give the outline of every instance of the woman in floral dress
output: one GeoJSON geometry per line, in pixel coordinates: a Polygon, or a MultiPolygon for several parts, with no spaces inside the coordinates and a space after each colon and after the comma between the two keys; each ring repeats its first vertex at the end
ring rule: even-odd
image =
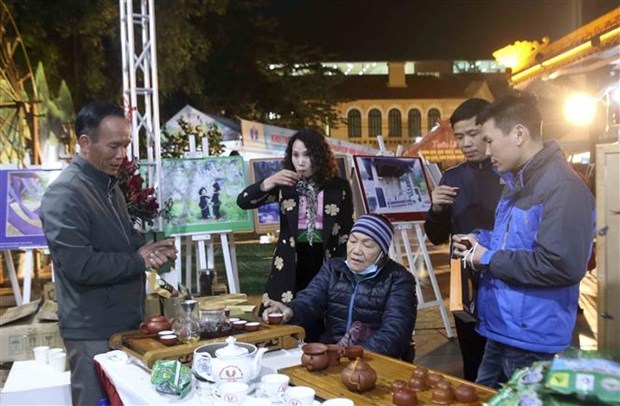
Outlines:
{"type": "Polygon", "coordinates": [[[304,289],[320,269],[324,261],[333,257],[342,257],[346,255],[346,243],[353,221],[353,208],[351,188],[348,181],[337,176],[337,166],[333,155],[323,135],[317,131],[305,129],[294,134],[287,146],[282,170],[246,188],[237,198],[238,205],[244,209],[252,209],[278,200],[280,207],[280,232],[273,258],[272,268],[263,297],[263,303],[270,299],[285,303],[290,302],[298,291],[304,289]]]}

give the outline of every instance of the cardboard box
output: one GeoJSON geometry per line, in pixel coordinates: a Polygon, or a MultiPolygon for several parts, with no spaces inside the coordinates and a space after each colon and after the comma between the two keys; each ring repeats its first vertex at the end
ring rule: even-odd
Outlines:
{"type": "Polygon", "coordinates": [[[57,322],[39,322],[36,317],[39,309],[40,302],[36,301],[8,309],[0,318],[0,362],[19,361],[33,359],[32,349],[37,346],[46,345],[52,347],[64,347],[62,338],[60,336],[59,330],[57,322]]]}
{"type": "Polygon", "coordinates": [[[51,282],[46,282],[43,287],[43,291],[42,296],[45,301],[50,301],[57,302],[55,290],[55,286],[54,282],[49,281],[51,282]]]}

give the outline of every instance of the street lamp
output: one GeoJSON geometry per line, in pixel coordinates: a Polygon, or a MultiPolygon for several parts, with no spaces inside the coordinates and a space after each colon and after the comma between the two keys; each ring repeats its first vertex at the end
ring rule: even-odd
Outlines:
{"type": "Polygon", "coordinates": [[[569,96],[565,102],[564,113],[567,120],[572,124],[579,126],[586,126],[592,123],[596,114],[597,103],[597,99],[585,93],[576,93],[569,96]]]}

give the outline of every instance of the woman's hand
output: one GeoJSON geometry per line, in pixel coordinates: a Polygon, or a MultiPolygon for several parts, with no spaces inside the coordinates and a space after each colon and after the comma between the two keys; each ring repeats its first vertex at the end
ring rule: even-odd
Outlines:
{"type": "Polygon", "coordinates": [[[301,178],[297,172],[285,169],[284,169],[263,180],[259,188],[264,192],[268,192],[277,186],[294,186],[301,178]]]}
{"type": "Polygon", "coordinates": [[[268,315],[271,313],[282,313],[283,317],[282,322],[286,323],[291,320],[294,314],[293,310],[280,302],[269,299],[264,304],[265,310],[263,311],[262,318],[265,322],[269,322],[268,315]]]}

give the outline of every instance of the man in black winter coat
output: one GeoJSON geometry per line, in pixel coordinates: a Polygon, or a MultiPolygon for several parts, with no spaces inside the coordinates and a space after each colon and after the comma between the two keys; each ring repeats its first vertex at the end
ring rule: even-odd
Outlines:
{"type": "Polygon", "coordinates": [[[369,350],[413,362],[412,334],[417,312],[417,299],[415,291],[415,279],[404,267],[389,258],[388,252],[394,229],[388,219],[379,215],[370,214],[360,216],[353,226],[347,242],[347,257],[333,259],[325,263],[306,289],[302,290],[287,306],[279,302],[271,300],[266,301],[263,317],[266,321],[271,312],[283,312],[283,321],[301,325],[312,325],[312,321],[323,320],[326,328],[320,339],[322,343],[358,344],[369,350]]]}

